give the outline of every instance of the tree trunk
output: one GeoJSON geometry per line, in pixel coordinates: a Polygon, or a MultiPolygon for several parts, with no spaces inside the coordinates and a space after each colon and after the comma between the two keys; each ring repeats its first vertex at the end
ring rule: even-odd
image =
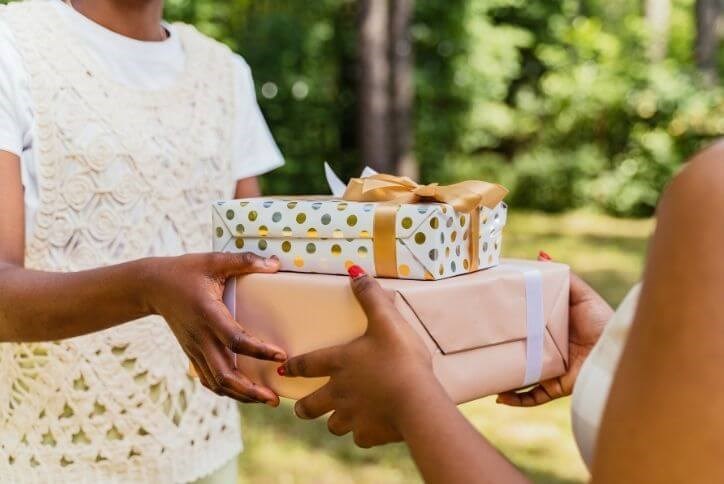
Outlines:
{"type": "Polygon", "coordinates": [[[697,31],[695,49],[695,58],[698,67],[708,82],[714,85],[717,81],[717,60],[718,38],[717,28],[719,19],[722,12],[722,3],[718,0],[697,0],[695,8],[696,14],[696,27],[697,31]]]}
{"type": "Polygon", "coordinates": [[[645,16],[651,37],[649,45],[649,58],[654,62],[663,60],[666,56],[668,48],[671,8],[670,0],[645,0],[645,16]]]}
{"type": "Polygon", "coordinates": [[[419,178],[419,168],[413,152],[413,135],[412,114],[414,98],[414,61],[412,45],[410,34],[410,26],[414,11],[414,0],[393,0],[393,5],[391,10],[390,27],[390,53],[392,77],[392,134],[391,141],[394,166],[398,173],[416,180],[419,178]]]}
{"type": "Polygon", "coordinates": [[[360,64],[359,96],[360,100],[360,129],[359,138],[362,162],[379,171],[389,173],[394,170],[390,140],[390,70],[388,53],[389,49],[389,0],[359,0],[360,11],[358,44],[360,64]]]}

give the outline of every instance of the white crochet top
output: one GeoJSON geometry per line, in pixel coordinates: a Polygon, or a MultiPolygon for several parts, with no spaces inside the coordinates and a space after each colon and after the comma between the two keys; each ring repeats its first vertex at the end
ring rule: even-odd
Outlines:
{"type": "MultiPolygon", "coordinates": [[[[158,239],[170,226],[184,252],[210,251],[210,202],[231,196],[230,150],[233,115],[232,57],[227,49],[184,25],[175,26],[187,55],[185,72],[174,86],[162,91],[136,90],[114,82],[45,2],[23,2],[0,7],[0,14],[13,33],[29,74],[35,118],[39,197],[33,234],[26,247],[26,267],[50,271],[75,271],[150,256],[169,255],[158,239]]],[[[241,450],[240,424],[235,402],[215,396],[186,374],[188,361],[165,322],[160,317],[147,317],[106,331],[52,343],[0,344],[0,481],[5,482],[146,483],[188,482],[213,472],[241,450]]]]}

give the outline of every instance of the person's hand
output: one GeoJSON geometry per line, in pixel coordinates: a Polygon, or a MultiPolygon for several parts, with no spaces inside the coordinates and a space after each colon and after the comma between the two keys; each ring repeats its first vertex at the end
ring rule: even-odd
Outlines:
{"type": "Polygon", "coordinates": [[[279,397],[270,389],[256,384],[237,370],[235,354],[243,354],[261,359],[282,362],[286,360],[286,353],[277,346],[263,342],[247,332],[232,316],[222,301],[225,282],[228,278],[254,272],[271,273],[279,271],[279,262],[276,258],[264,259],[252,254],[209,253],[186,255],[178,257],[148,259],[149,283],[147,304],[152,312],[163,316],[191,361],[203,385],[218,394],[230,397],[243,402],[262,402],[276,407],[279,403],[279,397]]]}
{"type": "Polygon", "coordinates": [[[433,374],[431,355],[421,339],[395,308],[392,299],[373,278],[367,275],[357,266],[352,266],[350,272],[352,287],[368,318],[368,326],[365,334],[347,345],[323,349],[290,359],[278,370],[281,375],[293,377],[310,377],[331,376],[330,381],[325,386],[296,403],[295,412],[302,419],[314,419],[334,410],[328,421],[330,433],[341,436],[353,431],[355,444],[364,448],[402,440],[398,419],[402,413],[413,411],[418,390],[431,385],[439,385],[433,374]]]}
{"type": "MultiPolygon", "coordinates": [[[[577,275],[571,272],[570,281],[569,318],[569,366],[567,372],[562,376],[543,381],[526,391],[520,392],[512,391],[501,393],[498,397],[497,402],[506,405],[524,407],[540,405],[571,394],[576,380],[583,364],[601,335],[607,322],[612,318],[613,311],[610,305],[592,288],[577,275]]],[[[540,252],[538,259],[542,261],[552,260],[545,252],[540,252]]]]}

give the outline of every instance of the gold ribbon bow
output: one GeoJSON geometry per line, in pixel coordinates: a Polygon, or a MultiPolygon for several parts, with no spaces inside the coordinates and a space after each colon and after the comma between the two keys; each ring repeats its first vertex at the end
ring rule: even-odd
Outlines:
{"type": "Polygon", "coordinates": [[[382,202],[375,209],[374,230],[375,263],[377,275],[383,277],[398,277],[396,246],[396,217],[399,205],[430,202],[444,203],[453,207],[456,211],[470,214],[470,271],[476,271],[479,266],[480,218],[480,207],[494,208],[509,192],[501,185],[475,180],[470,180],[446,186],[437,184],[420,185],[407,177],[401,177],[385,174],[377,174],[369,177],[351,179],[343,196],[343,200],[363,202],[382,202]]]}

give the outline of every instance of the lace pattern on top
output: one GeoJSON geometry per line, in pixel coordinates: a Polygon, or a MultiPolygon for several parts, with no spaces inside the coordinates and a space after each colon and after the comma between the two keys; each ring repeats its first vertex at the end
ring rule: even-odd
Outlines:
{"type": "MultiPolygon", "coordinates": [[[[232,59],[228,49],[202,36],[190,26],[176,25],[187,56],[187,70],[173,87],[162,91],[133,90],[111,80],[47,2],[22,2],[0,8],[0,15],[13,32],[29,73],[36,123],[33,142],[37,143],[40,197],[34,233],[26,248],[26,266],[49,271],[73,271],[113,264],[142,257],[172,255],[179,250],[194,252],[210,250],[210,202],[231,196],[230,144],[233,121],[232,59]],[[163,240],[168,227],[173,227],[174,241],[163,240]]],[[[216,470],[241,450],[238,410],[231,400],[218,398],[186,375],[187,359],[162,318],[148,317],[106,331],[52,343],[0,344],[0,480],[11,482],[189,482],[216,470]]]]}

